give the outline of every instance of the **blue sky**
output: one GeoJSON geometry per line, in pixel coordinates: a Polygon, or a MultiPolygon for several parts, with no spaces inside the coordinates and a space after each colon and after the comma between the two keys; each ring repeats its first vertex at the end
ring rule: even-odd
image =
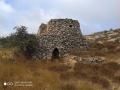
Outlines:
{"type": "Polygon", "coordinates": [[[105,30],[109,30],[110,28],[117,29],[115,28],[120,28],[120,10],[119,12],[120,4],[120,0],[0,0],[0,36],[4,36],[8,35],[13,32],[15,32],[13,29],[15,26],[24,25],[28,27],[28,32],[33,33],[37,33],[39,25],[42,23],[47,23],[50,19],[57,18],[70,18],[78,20],[80,24],[81,28],[83,34],[91,34],[91,33],[105,30]]]}

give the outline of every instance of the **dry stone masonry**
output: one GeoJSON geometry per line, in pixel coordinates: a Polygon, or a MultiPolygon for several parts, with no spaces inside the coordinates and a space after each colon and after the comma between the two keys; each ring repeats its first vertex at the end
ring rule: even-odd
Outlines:
{"type": "Polygon", "coordinates": [[[78,21],[77,20],[67,19],[52,19],[47,23],[49,24],[41,24],[38,31],[37,35],[39,39],[39,50],[38,57],[44,59],[49,59],[63,57],[66,53],[70,53],[72,51],[77,51],[75,52],[82,50],[86,50],[90,49],[90,45],[83,36],[80,29],[80,25],[78,21]]]}

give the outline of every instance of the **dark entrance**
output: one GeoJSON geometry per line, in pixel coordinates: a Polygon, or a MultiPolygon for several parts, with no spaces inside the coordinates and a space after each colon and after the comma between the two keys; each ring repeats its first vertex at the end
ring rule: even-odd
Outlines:
{"type": "Polygon", "coordinates": [[[59,59],[59,50],[56,48],[55,48],[52,53],[52,59],[59,59]]]}

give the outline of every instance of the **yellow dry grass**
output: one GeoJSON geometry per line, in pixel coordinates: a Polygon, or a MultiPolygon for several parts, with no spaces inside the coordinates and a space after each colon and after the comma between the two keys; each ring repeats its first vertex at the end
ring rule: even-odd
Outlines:
{"type": "Polygon", "coordinates": [[[50,70],[51,67],[56,66],[62,66],[57,62],[52,62],[46,61],[48,62],[38,61],[33,62],[31,61],[23,61],[25,62],[18,60],[13,61],[3,60],[5,61],[0,61],[0,90],[81,90],[99,90],[103,89],[100,85],[92,86],[92,84],[88,84],[86,87],[86,83],[90,83],[87,80],[85,84],[83,80],[83,82],[78,82],[81,81],[73,78],[75,77],[71,77],[71,81],[69,80],[63,80],[60,78],[60,74],[63,72],[67,72],[63,70],[65,68],[59,67],[58,68],[59,71],[50,70]],[[32,81],[33,86],[31,87],[24,87],[6,86],[6,87],[2,84],[5,82],[15,82],[17,81],[26,81],[24,82],[32,81]]]}
{"type": "MultiPolygon", "coordinates": [[[[104,82],[107,82],[106,79],[109,81],[110,78],[106,77],[105,79],[101,79],[102,77],[101,75],[100,82],[101,82],[100,84],[98,83],[93,83],[95,77],[93,77],[91,78],[91,74],[93,76],[95,76],[95,74],[93,71],[93,70],[97,70],[95,69],[100,68],[99,65],[91,66],[89,68],[89,65],[80,64],[81,67],[79,68],[83,68],[83,70],[79,69],[78,65],[77,63],[74,69],[76,71],[70,71],[71,67],[67,66],[63,64],[58,61],[53,62],[46,60],[35,60],[37,61],[28,60],[23,56],[21,55],[20,57],[14,60],[4,59],[0,60],[0,90],[108,90],[112,87],[110,86],[106,87],[108,88],[103,87],[104,82]],[[27,82],[32,81],[33,86],[29,87],[25,86],[4,86],[3,83],[6,82],[17,82],[15,81],[20,81],[27,82]],[[86,74],[87,78],[85,80],[83,76],[82,78],[83,73],[86,74]],[[89,80],[89,79],[92,79],[93,81],[89,80]]],[[[115,79],[120,77],[120,76],[112,70],[115,74],[113,78],[114,82],[118,85],[119,80],[117,80],[115,79]]],[[[104,73],[105,72],[100,69],[102,73],[103,75],[104,73]]],[[[110,67],[103,67],[108,69],[110,67]]],[[[11,53],[13,52],[9,51],[7,52],[11,52],[11,53]]],[[[115,64],[113,65],[118,65],[116,64],[115,64]]],[[[115,66],[114,68],[116,68],[115,66]]]]}
{"type": "Polygon", "coordinates": [[[5,49],[7,48],[0,48],[0,57],[1,57],[5,55],[5,52],[7,56],[11,55],[13,53],[13,49],[9,48],[5,49]]]}

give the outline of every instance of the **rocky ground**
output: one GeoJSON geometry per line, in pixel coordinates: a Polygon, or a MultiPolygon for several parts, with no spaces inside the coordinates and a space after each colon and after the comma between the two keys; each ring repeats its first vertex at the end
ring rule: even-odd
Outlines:
{"type": "Polygon", "coordinates": [[[85,35],[85,38],[91,42],[95,42],[101,44],[106,43],[110,43],[108,42],[113,43],[111,42],[116,43],[120,43],[120,29],[114,29],[116,30],[111,29],[109,30],[107,30],[99,32],[94,33],[89,35],[85,35]]]}

